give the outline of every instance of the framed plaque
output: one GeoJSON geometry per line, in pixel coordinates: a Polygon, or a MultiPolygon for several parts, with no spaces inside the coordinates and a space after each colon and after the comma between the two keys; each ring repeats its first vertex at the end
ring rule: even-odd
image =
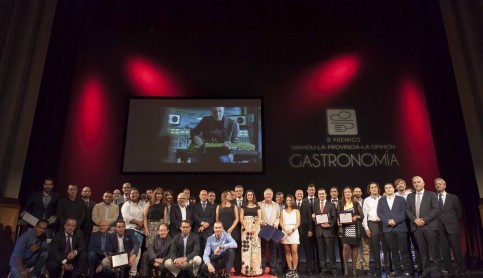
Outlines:
{"type": "Polygon", "coordinates": [[[352,224],[354,223],[352,219],[353,215],[353,212],[349,212],[341,211],[339,213],[339,222],[342,224],[352,224]]]}
{"type": "Polygon", "coordinates": [[[111,256],[111,268],[117,268],[130,265],[129,264],[129,258],[128,253],[124,252],[121,252],[111,256]]]}
{"type": "Polygon", "coordinates": [[[328,213],[323,213],[321,214],[317,214],[315,218],[316,218],[316,223],[317,225],[322,224],[330,224],[330,217],[329,219],[328,213]]]}

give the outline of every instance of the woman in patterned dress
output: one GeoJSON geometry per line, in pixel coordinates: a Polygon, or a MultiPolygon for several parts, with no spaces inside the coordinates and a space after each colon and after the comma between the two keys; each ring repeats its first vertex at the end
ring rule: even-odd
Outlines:
{"type": "Polygon", "coordinates": [[[298,263],[298,247],[300,243],[299,236],[298,228],[300,225],[300,214],[299,210],[295,206],[294,197],[288,193],[285,200],[285,207],[282,211],[280,219],[280,226],[282,230],[285,235],[281,242],[284,246],[287,264],[290,270],[286,275],[286,277],[291,277],[298,278],[299,276],[297,269],[298,263]]]}
{"type": "Polygon", "coordinates": [[[345,224],[341,224],[338,217],[338,223],[343,229],[341,240],[343,245],[344,271],[344,276],[347,277],[348,275],[348,262],[349,254],[352,253],[352,260],[353,276],[356,276],[356,263],[357,259],[358,247],[360,243],[361,239],[360,234],[360,229],[363,215],[362,208],[358,202],[353,202],[352,193],[352,189],[349,187],[345,187],[343,190],[343,198],[339,201],[338,206],[338,212],[353,212],[352,223],[345,224]]]}
{"type": "Polygon", "coordinates": [[[255,194],[253,190],[247,190],[244,200],[244,204],[240,211],[240,215],[242,227],[241,246],[242,244],[242,264],[241,271],[243,275],[250,276],[257,276],[263,274],[261,255],[261,244],[260,239],[258,236],[260,230],[261,212],[260,208],[257,204],[255,194]]]}
{"type": "Polygon", "coordinates": [[[159,187],[154,190],[151,198],[144,208],[144,234],[146,237],[146,247],[156,235],[160,224],[165,223],[168,211],[166,206],[162,200],[163,198],[163,189],[159,187]]]}

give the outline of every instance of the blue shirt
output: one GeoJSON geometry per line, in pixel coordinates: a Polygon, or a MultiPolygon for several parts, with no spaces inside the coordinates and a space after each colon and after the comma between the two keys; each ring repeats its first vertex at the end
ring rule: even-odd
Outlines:
{"type": "Polygon", "coordinates": [[[210,254],[214,254],[214,250],[221,245],[223,245],[224,249],[219,250],[218,255],[221,255],[226,249],[230,249],[230,248],[234,249],[237,248],[237,243],[232,237],[229,233],[223,232],[221,235],[219,240],[216,239],[216,235],[214,234],[210,236],[207,240],[203,256],[203,260],[206,264],[210,262],[210,254]]]}
{"type": "Polygon", "coordinates": [[[25,260],[32,258],[35,254],[39,254],[44,251],[46,251],[47,245],[46,237],[45,236],[40,239],[37,237],[34,228],[24,233],[18,238],[11,256],[10,261],[10,266],[15,267],[17,266],[16,258],[23,258],[25,262],[25,260]],[[31,246],[35,243],[42,246],[43,251],[31,252],[31,246]]]}

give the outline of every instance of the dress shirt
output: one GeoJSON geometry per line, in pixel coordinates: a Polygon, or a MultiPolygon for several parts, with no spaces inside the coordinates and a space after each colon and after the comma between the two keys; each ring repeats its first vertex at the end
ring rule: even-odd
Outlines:
{"type": "Polygon", "coordinates": [[[188,237],[188,235],[185,236],[184,234],[183,236],[184,252],[183,257],[186,257],[186,249],[188,237]]]}
{"type": "Polygon", "coordinates": [[[129,201],[123,204],[121,211],[122,211],[122,216],[124,220],[126,223],[126,229],[140,230],[139,229],[139,227],[135,224],[129,223],[130,221],[134,219],[142,221],[144,218],[144,209],[145,203],[144,201],[140,201],[136,203],[132,202],[133,201],[129,201]]]}
{"type": "Polygon", "coordinates": [[[412,193],[411,192],[406,190],[406,191],[403,192],[405,193],[401,193],[398,191],[395,192],[395,195],[403,197],[406,199],[407,199],[408,194],[412,193]]]}
{"type": "MultiPolygon", "coordinates": [[[[22,234],[17,240],[13,251],[10,258],[10,265],[17,265],[17,258],[22,258],[25,260],[31,258],[35,253],[31,251],[31,246],[35,243],[41,246],[46,251],[47,245],[46,237],[40,238],[37,237],[34,228],[22,234]]],[[[38,250],[37,253],[41,253],[38,250]]]]}
{"type": "Polygon", "coordinates": [[[308,196],[308,200],[311,207],[312,206],[314,205],[314,196],[308,196]]]}
{"type": "Polygon", "coordinates": [[[323,210],[322,209],[325,208],[326,202],[328,200],[322,200],[324,201],[320,200],[319,207],[321,208],[321,213],[323,213],[323,210]]]}
{"type": "MultiPolygon", "coordinates": [[[[269,204],[268,204],[264,202],[266,218],[267,221],[270,221],[272,213],[272,208],[273,202],[272,202],[269,204]]],[[[266,223],[269,224],[271,223],[266,223]]]]}
{"type": "Polygon", "coordinates": [[[296,200],[297,209],[298,208],[300,208],[302,203],[302,200],[296,200]]]}
{"type": "Polygon", "coordinates": [[[230,248],[234,249],[238,247],[237,243],[236,242],[232,237],[231,235],[225,232],[222,232],[221,236],[220,234],[220,239],[217,239],[215,234],[211,235],[207,240],[203,256],[203,260],[206,264],[210,262],[210,255],[214,254],[214,250],[221,245],[223,245],[223,249],[219,250],[218,255],[220,255],[224,253],[226,249],[230,249],[230,248]]]}
{"type": "Polygon", "coordinates": [[[393,202],[394,204],[395,195],[391,195],[393,196],[386,196],[387,202],[390,210],[392,210],[393,202]]]}
{"type": "Polygon", "coordinates": [[[377,214],[377,208],[378,202],[381,197],[382,196],[372,197],[374,196],[369,196],[364,200],[363,213],[364,215],[362,224],[365,230],[369,229],[367,222],[368,221],[380,221],[380,219],[377,214]]]}
{"type": "Polygon", "coordinates": [[[181,212],[182,218],[182,220],[186,220],[186,205],[185,207],[179,206],[181,212]]]}
{"type": "Polygon", "coordinates": [[[125,251],[123,243],[123,239],[125,235],[124,235],[121,237],[120,238],[118,234],[117,236],[118,244],[118,252],[123,252],[125,251]]]}
{"type": "Polygon", "coordinates": [[[241,208],[239,207],[243,206],[243,198],[236,198],[236,202],[238,207],[241,208]]]}
{"type": "Polygon", "coordinates": [[[444,191],[445,192],[438,193],[438,203],[439,201],[439,200],[440,195],[444,206],[446,196],[446,192],[444,191]]]}

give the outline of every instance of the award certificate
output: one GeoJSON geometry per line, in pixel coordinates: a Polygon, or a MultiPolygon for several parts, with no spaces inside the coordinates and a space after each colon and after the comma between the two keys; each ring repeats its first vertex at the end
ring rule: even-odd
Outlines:
{"type": "Polygon", "coordinates": [[[112,255],[111,263],[111,267],[114,268],[116,268],[124,266],[129,265],[129,260],[128,253],[124,252],[122,252],[114,255],[112,255]]]}
{"type": "Polygon", "coordinates": [[[339,222],[343,224],[351,224],[353,223],[352,216],[353,218],[353,213],[351,212],[347,212],[341,211],[343,212],[339,212],[339,222]]]}
{"type": "Polygon", "coordinates": [[[327,213],[323,213],[321,214],[317,214],[316,217],[316,223],[317,225],[322,224],[330,224],[330,220],[327,213]]]}

